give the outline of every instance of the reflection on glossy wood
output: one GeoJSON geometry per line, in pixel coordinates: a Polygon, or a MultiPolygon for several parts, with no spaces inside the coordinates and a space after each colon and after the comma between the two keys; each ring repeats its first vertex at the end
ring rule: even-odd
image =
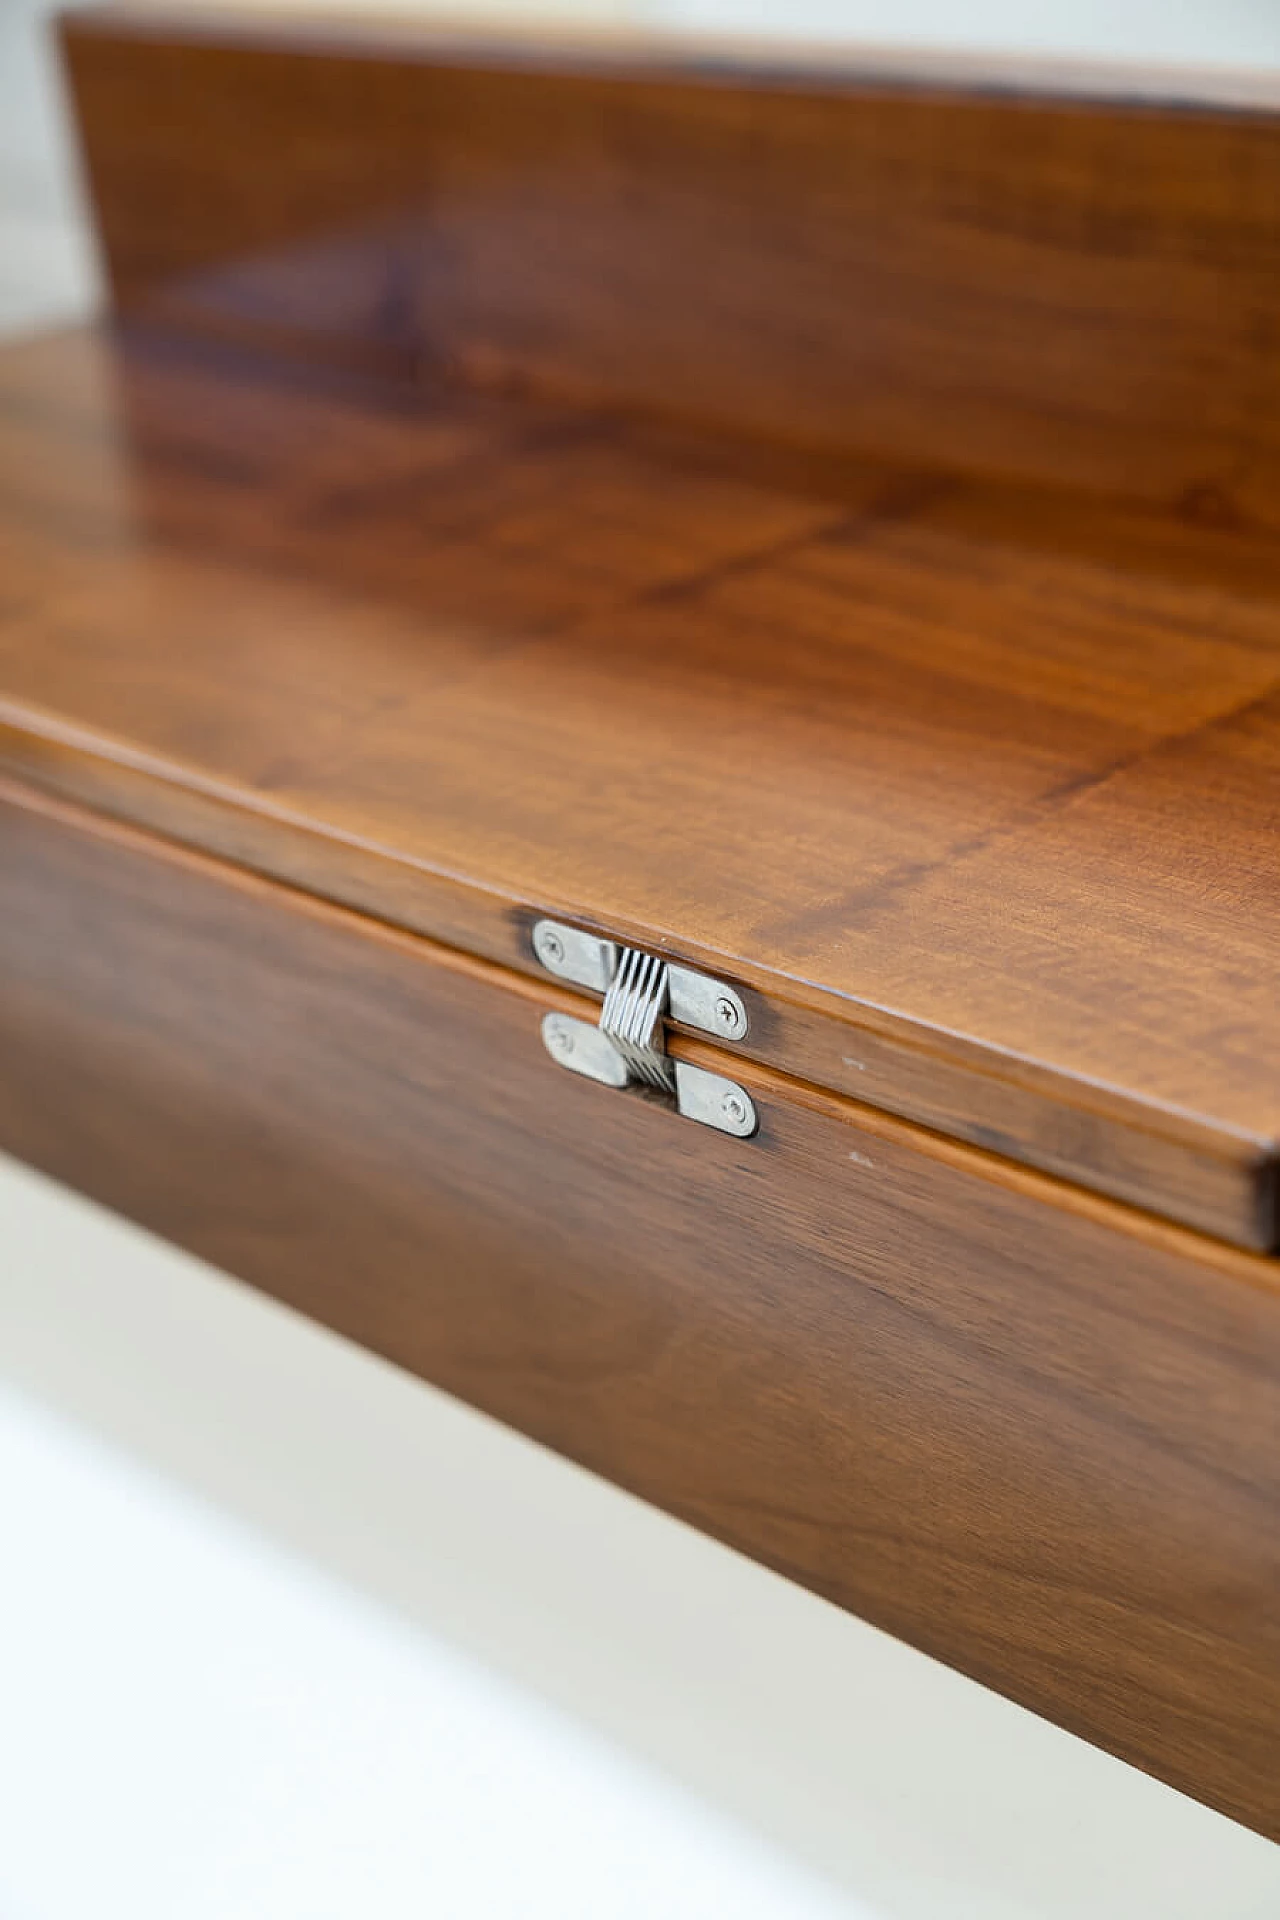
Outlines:
{"type": "MultiPolygon", "coordinates": [[[[563,990],[469,959],[11,790],[0,808],[0,1144],[988,1683],[1236,1816],[1280,1837],[1275,1758],[1280,1712],[1280,1301],[1275,1264],[1159,1224],[743,1063],[762,1121],[757,1140],[738,1142],[556,1069],[539,1040],[542,1012],[574,1003],[563,990]]],[[[680,1051],[706,1062],[717,1050],[686,1039],[680,1051]]]]}
{"type": "Polygon", "coordinates": [[[801,478],[791,461],[726,443],[507,401],[302,380],[147,339],[106,349],[91,334],[47,342],[0,357],[0,756],[24,776],[478,953],[531,969],[528,928],[539,912],[586,922],[733,977],[755,998],[750,1055],[1248,1245],[1273,1242],[1280,1085],[1274,1072],[1280,901],[1273,879],[1280,754],[1280,571],[1271,541],[957,480],[944,485],[857,460],[801,478]]]}
{"type": "Polygon", "coordinates": [[[1276,520],[1280,502],[1280,379],[1274,347],[1280,273],[1280,114],[1132,96],[1140,84],[1042,77],[1039,87],[965,66],[890,74],[711,58],[706,50],[488,41],[409,22],[394,28],[105,8],[72,21],[65,40],[113,285],[127,308],[416,369],[714,422],[794,442],[866,449],[909,463],[1082,485],[1182,506],[1191,516],[1276,520]]]}

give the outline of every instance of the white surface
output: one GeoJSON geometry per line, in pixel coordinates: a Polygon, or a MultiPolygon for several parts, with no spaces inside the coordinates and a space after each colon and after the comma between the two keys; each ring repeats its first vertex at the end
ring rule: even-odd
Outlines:
{"type": "Polygon", "coordinates": [[[1012,1920],[1272,1920],[1280,1910],[1280,1851],[90,1205],[0,1158],[0,1915],[5,1920],[437,1920],[622,1920],[732,1915],[735,1920],[1012,1920]]]}
{"type": "Polygon", "coordinates": [[[1059,0],[1033,7],[1020,0],[863,0],[637,0],[634,17],[652,24],[700,33],[727,32],[775,38],[982,50],[1160,63],[1280,66],[1280,7],[1275,0],[1059,0]]]}
{"type": "Polygon", "coordinates": [[[85,1915],[98,1920],[408,1916],[617,1916],[624,1920],[734,1913],[746,1920],[826,1920],[856,1910],[765,1846],[734,1833],[581,1726],[500,1681],[437,1635],[414,1632],[357,1595],[297,1564],[15,1397],[0,1397],[0,1509],[11,1556],[1,1617],[0,1803],[5,1808],[0,1907],[7,1920],[85,1915]]]}
{"type": "MultiPolygon", "coordinates": [[[[1033,7],[1024,0],[850,0],[370,0],[366,10],[387,15],[440,15],[528,23],[539,20],[608,22],[673,31],[899,47],[922,46],[1174,64],[1280,65],[1280,7],[1275,0],[1056,0],[1033,7]]],[[[363,0],[197,0],[203,10],[222,5],[241,9],[247,4],[281,13],[359,12],[363,0]]],[[[147,0],[163,7],[174,0],[147,0]]]]}

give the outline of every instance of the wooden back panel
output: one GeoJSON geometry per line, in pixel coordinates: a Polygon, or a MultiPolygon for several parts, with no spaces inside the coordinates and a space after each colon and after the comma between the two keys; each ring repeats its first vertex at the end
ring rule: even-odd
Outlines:
{"type": "Polygon", "coordinates": [[[67,22],[65,45],[115,297],[121,309],[434,372],[701,421],[812,448],[865,449],[907,464],[1017,476],[1168,503],[1197,516],[1275,519],[1280,499],[1280,118],[1261,104],[1201,107],[984,85],[971,68],[913,79],[704,64],[699,55],[453,42],[412,26],[371,35],[270,20],[204,23],[109,9],[67,22]]]}

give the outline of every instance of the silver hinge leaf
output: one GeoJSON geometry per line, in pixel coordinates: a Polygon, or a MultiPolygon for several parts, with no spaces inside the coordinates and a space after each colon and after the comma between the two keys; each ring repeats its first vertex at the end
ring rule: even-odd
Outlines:
{"type": "Polygon", "coordinates": [[[648,954],[556,922],[541,919],[533,929],[533,949],[541,964],[555,976],[605,995],[597,1025],[560,1013],[547,1013],[541,1026],[544,1043],[553,1060],[575,1072],[614,1088],[640,1083],[672,1095],[680,1114],[742,1139],[756,1132],[758,1120],[754,1103],[745,1089],[728,1078],[666,1055],[665,1018],[670,1017],[705,1032],[740,1040],[747,1032],[747,1013],[740,996],[731,987],[648,954]]]}
{"type": "MultiPolygon", "coordinates": [[[[533,926],[532,942],[535,955],[544,968],[559,979],[601,993],[607,992],[617,973],[620,955],[627,950],[614,942],[570,926],[543,918],[533,926]]],[[[746,1007],[740,995],[728,984],[679,965],[666,963],[669,1017],[680,1024],[725,1040],[740,1042],[746,1038],[749,1024],[746,1007]]]]}

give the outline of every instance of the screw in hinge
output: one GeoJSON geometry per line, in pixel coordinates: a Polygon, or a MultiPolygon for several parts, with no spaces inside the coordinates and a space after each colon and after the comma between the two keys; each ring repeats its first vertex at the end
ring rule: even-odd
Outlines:
{"type": "Polygon", "coordinates": [[[729,1036],[738,1036],[745,1026],[740,1008],[727,997],[723,995],[716,999],[714,1011],[717,1028],[729,1036]]]}
{"type": "Polygon", "coordinates": [[[559,934],[552,928],[544,924],[537,927],[534,937],[535,950],[540,960],[553,970],[563,963],[565,956],[565,949],[563,941],[559,934]]]}
{"type": "Polygon", "coordinates": [[[748,1115],[746,1104],[742,1097],[733,1091],[724,1095],[721,1104],[722,1111],[726,1119],[735,1127],[742,1127],[747,1123],[748,1115]]]}
{"type": "Polygon", "coordinates": [[[546,1037],[548,1044],[558,1053],[566,1057],[574,1051],[575,1042],[573,1032],[554,1017],[546,1023],[546,1037]]]}

